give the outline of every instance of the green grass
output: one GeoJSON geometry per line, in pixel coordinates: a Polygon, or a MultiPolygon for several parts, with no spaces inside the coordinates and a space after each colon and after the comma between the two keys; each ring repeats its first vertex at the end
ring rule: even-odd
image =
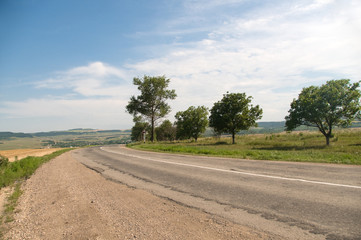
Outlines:
{"type": "Polygon", "coordinates": [[[0,165],[0,189],[3,187],[8,186],[16,182],[16,181],[30,177],[39,166],[44,163],[60,155],[65,152],[66,152],[72,149],[64,149],[55,152],[51,154],[46,155],[42,157],[27,157],[18,161],[4,163],[0,165]]]}
{"type": "Polygon", "coordinates": [[[0,156],[0,189],[7,186],[12,186],[13,190],[12,194],[8,197],[7,202],[4,207],[5,207],[4,212],[0,214],[0,240],[3,236],[7,230],[6,223],[13,221],[14,212],[16,211],[17,202],[22,193],[21,186],[22,182],[26,179],[30,177],[40,165],[72,149],[63,149],[47,155],[40,157],[28,157],[14,162],[10,162],[4,157],[0,156]]]}
{"type": "Polygon", "coordinates": [[[12,194],[8,197],[4,212],[3,218],[5,223],[6,223],[10,222],[14,220],[13,215],[15,211],[17,204],[17,202],[22,193],[21,186],[21,182],[18,182],[15,186],[12,194]]]}
{"type": "Polygon", "coordinates": [[[127,146],[137,149],[164,152],[187,154],[228,157],[246,159],[265,160],[284,161],[307,162],[332,163],[350,164],[361,165],[361,129],[348,129],[344,130],[339,130],[335,131],[335,137],[331,139],[331,146],[326,146],[324,136],[318,132],[299,132],[295,133],[263,134],[237,136],[236,143],[233,145],[230,138],[220,138],[222,139],[208,138],[200,139],[196,142],[182,141],[176,142],[138,143],[134,143],[127,146]]]}
{"type": "Polygon", "coordinates": [[[14,213],[16,212],[16,208],[18,200],[22,194],[21,186],[21,182],[17,182],[14,187],[12,193],[7,199],[7,201],[4,207],[4,209],[3,213],[0,213],[0,239],[2,239],[4,235],[7,230],[7,226],[4,224],[14,221],[14,213]]]}

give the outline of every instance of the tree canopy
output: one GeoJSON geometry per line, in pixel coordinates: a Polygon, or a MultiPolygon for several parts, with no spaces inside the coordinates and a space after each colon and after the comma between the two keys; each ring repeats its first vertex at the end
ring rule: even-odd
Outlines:
{"type": "Polygon", "coordinates": [[[321,133],[325,136],[327,145],[329,145],[330,138],[332,137],[332,131],[334,126],[345,127],[350,126],[354,119],[360,116],[360,100],[361,92],[357,89],[361,83],[358,82],[351,84],[349,79],[341,79],[328,81],[320,87],[316,86],[311,86],[303,89],[299,95],[298,98],[293,100],[289,111],[289,115],[285,117],[286,121],[286,130],[292,130],[301,125],[317,127],[321,133]]]}
{"type": "Polygon", "coordinates": [[[131,140],[134,141],[142,141],[143,139],[143,131],[148,132],[149,132],[150,128],[149,123],[145,122],[135,122],[135,125],[132,127],[131,132],[131,140]]]}
{"type": "Polygon", "coordinates": [[[206,107],[202,106],[197,107],[191,106],[185,111],[183,111],[177,112],[175,116],[176,120],[175,124],[177,127],[177,138],[184,139],[194,138],[196,142],[199,137],[200,137],[202,133],[204,133],[208,124],[208,110],[206,107]]]}
{"type": "Polygon", "coordinates": [[[152,77],[148,76],[144,76],[143,78],[133,78],[133,84],[138,86],[138,90],[142,93],[136,97],[132,96],[126,107],[126,110],[135,117],[140,115],[146,119],[151,125],[151,141],[154,142],[155,131],[155,127],[156,121],[164,117],[169,113],[171,109],[165,100],[171,99],[175,99],[176,95],[175,90],[171,90],[167,89],[171,80],[163,76],[152,77]]]}
{"type": "Polygon", "coordinates": [[[209,121],[209,126],[214,128],[215,132],[221,133],[220,132],[232,134],[232,143],[235,144],[235,134],[242,130],[248,130],[252,126],[257,126],[256,120],[261,119],[263,111],[258,105],[254,106],[251,104],[252,96],[247,97],[245,93],[228,93],[223,96],[221,101],[216,102],[210,111],[211,113],[209,121]]]}
{"type": "Polygon", "coordinates": [[[176,127],[168,120],[164,120],[162,124],[158,127],[155,129],[156,133],[156,137],[158,141],[172,141],[176,139],[176,127]]]}

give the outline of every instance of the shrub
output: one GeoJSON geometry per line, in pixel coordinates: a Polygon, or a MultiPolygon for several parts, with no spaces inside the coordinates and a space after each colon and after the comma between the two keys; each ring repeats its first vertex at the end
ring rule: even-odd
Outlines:
{"type": "Polygon", "coordinates": [[[8,158],[7,158],[4,156],[0,155],[0,168],[3,167],[5,167],[9,162],[8,158]]]}

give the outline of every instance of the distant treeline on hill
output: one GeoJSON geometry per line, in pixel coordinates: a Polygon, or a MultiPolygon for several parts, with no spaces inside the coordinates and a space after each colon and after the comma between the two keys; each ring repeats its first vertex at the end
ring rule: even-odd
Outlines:
{"type": "MultiPolygon", "coordinates": [[[[281,122],[258,122],[258,127],[249,129],[250,130],[245,131],[241,131],[240,134],[260,134],[277,133],[285,131],[285,122],[283,121],[281,122]]],[[[296,127],[295,131],[317,131],[319,130],[315,127],[301,126],[297,128],[296,127]]],[[[354,123],[348,128],[357,128],[361,127],[361,121],[354,121],[354,123]]]]}
{"type": "MultiPolygon", "coordinates": [[[[238,134],[244,135],[249,134],[268,134],[284,132],[285,130],[285,121],[280,121],[278,122],[258,122],[258,127],[254,127],[244,131],[240,131],[238,134]]],[[[317,131],[319,130],[315,127],[299,126],[301,127],[296,128],[295,131],[317,131]]],[[[213,130],[209,127],[203,135],[207,137],[215,135],[214,134],[213,130]]],[[[348,128],[361,128],[361,121],[356,121],[348,128]]]]}
{"type": "Polygon", "coordinates": [[[30,134],[22,133],[4,132],[0,132],[0,140],[3,140],[8,139],[13,137],[24,138],[32,138],[34,137],[30,134]]]}
{"type": "Polygon", "coordinates": [[[73,129],[66,131],[53,131],[47,132],[27,133],[22,133],[4,132],[0,132],[0,140],[5,140],[13,138],[23,138],[44,137],[52,137],[56,136],[73,135],[82,135],[98,133],[119,133],[130,134],[131,130],[103,130],[83,129],[79,128],[77,129],[73,129]]]}
{"type": "Polygon", "coordinates": [[[44,132],[34,133],[31,135],[38,137],[48,137],[66,135],[82,135],[98,133],[127,133],[131,130],[91,130],[85,129],[87,130],[81,130],[77,129],[76,131],[72,130],[66,131],[58,131],[44,132]]]}
{"type": "Polygon", "coordinates": [[[32,133],[31,135],[38,137],[48,137],[66,135],[82,135],[98,133],[127,133],[131,131],[129,130],[102,130],[84,129],[71,129],[73,130],[65,131],[58,131],[44,132],[32,133]]]}
{"type": "MultiPolygon", "coordinates": [[[[0,132],[0,140],[4,140],[13,138],[17,137],[18,138],[22,138],[45,137],[50,137],[66,135],[82,135],[98,133],[117,133],[130,134],[132,130],[103,130],[87,129],[77,128],[66,131],[52,131],[48,132],[26,133],[0,132]]],[[[258,127],[250,129],[246,131],[241,131],[240,134],[260,134],[277,133],[285,131],[285,121],[279,121],[277,122],[258,122],[258,127]]],[[[298,131],[311,130],[317,130],[316,128],[301,126],[296,129],[298,131]]],[[[350,128],[361,127],[361,121],[355,121],[350,128]]],[[[213,135],[212,131],[209,127],[204,135],[209,136],[213,135]]]]}

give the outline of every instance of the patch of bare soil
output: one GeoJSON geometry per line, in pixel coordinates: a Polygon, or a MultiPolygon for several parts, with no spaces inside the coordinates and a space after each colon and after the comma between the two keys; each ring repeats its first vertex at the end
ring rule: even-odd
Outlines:
{"type": "MultiPolygon", "coordinates": [[[[1,217],[3,213],[5,208],[4,208],[7,201],[7,199],[11,194],[12,190],[11,187],[4,187],[6,188],[1,188],[0,191],[0,215],[1,217]]],[[[0,222],[1,224],[1,220],[0,222]]]]}
{"type": "Polygon", "coordinates": [[[213,216],[199,210],[179,205],[169,200],[160,198],[142,190],[133,189],[105,179],[95,172],[85,167],[71,157],[71,153],[66,153],[41,166],[36,172],[23,186],[24,194],[20,197],[18,207],[20,211],[15,214],[15,221],[9,224],[10,229],[5,236],[5,239],[208,239],[270,239],[267,235],[230,222],[222,218],[213,216]]]}
{"type": "Polygon", "coordinates": [[[8,158],[10,162],[17,160],[15,159],[21,160],[19,159],[25,158],[29,156],[33,156],[38,157],[53,153],[54,152],[62,149],[60,148],[51,148],[47,149],[22,149],[10,150],[6,150],[0,151],[0,155],[4,156],[8,158]]]}

